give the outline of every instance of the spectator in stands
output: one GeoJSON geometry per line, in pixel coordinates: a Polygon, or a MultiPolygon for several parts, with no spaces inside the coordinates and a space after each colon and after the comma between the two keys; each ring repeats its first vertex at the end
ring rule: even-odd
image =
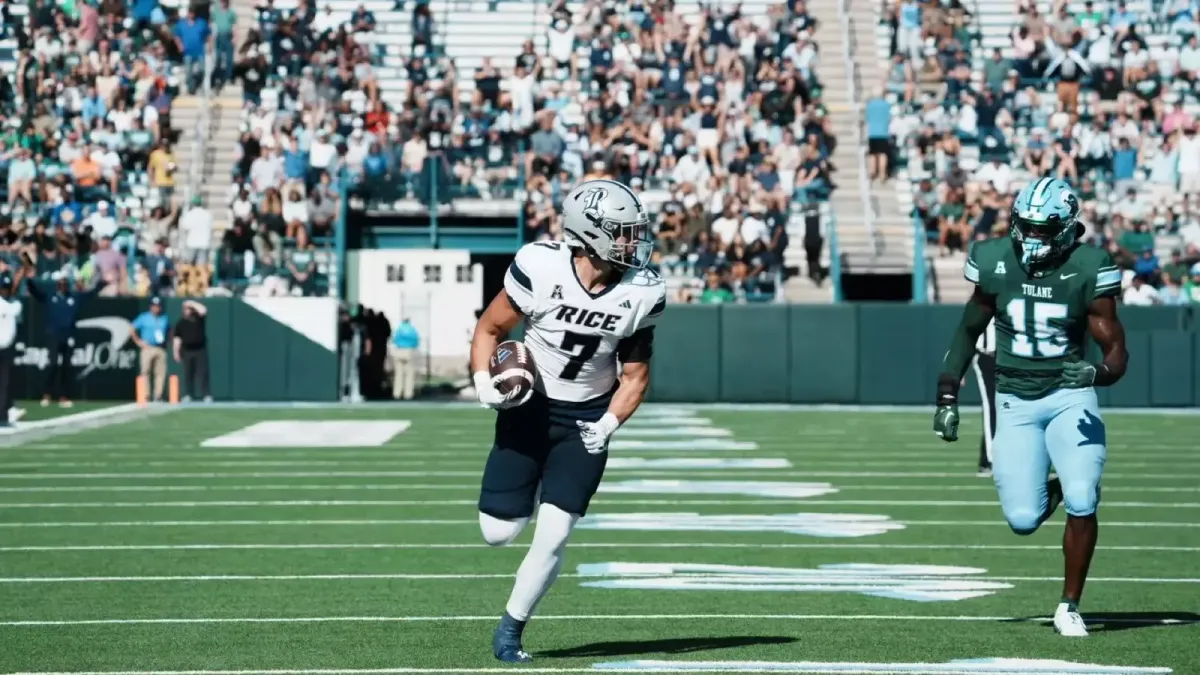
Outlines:
{"type": "Polygon", "coordinates": [[[197,196],[192,199],[191,206],[180,216],[179,225],[184,251],[181,257],[183,264],[206,269],[212,260],[210,251],[213,234],[213,228],[214,218],[210,211],[204,207],[202,199],[197,196]]]}
{"type": "Polygon", "coordinates": [[[871,181],[887,179],[890,174],[891,138],[891,104],[886,100],[887,90],[884,86],[878,95],[868,100],[865,107],[865,114],[868,142],[868,173],[871,181]]]}

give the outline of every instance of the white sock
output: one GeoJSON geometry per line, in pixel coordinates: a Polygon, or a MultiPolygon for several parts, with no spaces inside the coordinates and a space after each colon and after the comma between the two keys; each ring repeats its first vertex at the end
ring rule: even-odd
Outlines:
{"type": "Polygon", "coordinates": [[[551,504],[543,504],[539,511],[532,544],[517,572],[515,583],[506,608],[507,614],[520,621],[526,621],[533,613],[537,605],[557,577],[563,563],[566,544],[573,528],[579,517],[568,513],[551,504]]]}

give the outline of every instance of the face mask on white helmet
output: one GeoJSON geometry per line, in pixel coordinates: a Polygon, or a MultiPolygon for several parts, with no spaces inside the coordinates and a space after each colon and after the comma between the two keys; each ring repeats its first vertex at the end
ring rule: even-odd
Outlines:
{"type": "Polygon", "coordinates": [[[563,205],[564,229],[569,244],[584,248],[590,254],[619,266],[640,269],[648,264],[654,246],[648,216],[640,201],[628,187],[614,181],[594,180],[578,185],[566,198],[563,205]]]}

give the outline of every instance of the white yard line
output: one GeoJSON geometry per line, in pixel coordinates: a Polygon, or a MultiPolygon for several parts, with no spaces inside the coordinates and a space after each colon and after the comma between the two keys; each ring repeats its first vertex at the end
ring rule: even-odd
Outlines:
{"type": "MultiPolygon", "coordinates": [[[[451,500],[254,500],[111,502],[52,502],[0,503],[0,509],[40,509],[173,508],[238,508],[412,506],[468,506],[478,504],[476,499],[451,500]]],[[[878,506],[917,507],[997,507],[1000,503],[995,499],[975,500],[858,500],[812,499],[796,497],[730,499],[638,499],[608,498],[602,490],[593,503],[609,505],[629,505],[684,506],[702,505],[721,506],[755,505],[878,506]]],[[[1104,501],[1104,507],[1137,508],[1187,509],[1200,509],[1200,503],[1180,502],[1134,502],[1104,501]]],[[[655,494],[651,491],[644,494],[655,494]]]]}
{"type": "MultiPolygon", "coordinates": [[[[266,527],[289,526],[346,526],[423,525],[446,526],[479,526],[476,519],[463,520],[447,519],[329,519],[325,520],[172,520],[150,521],[82,521],[66,522],[58,521],[0,522],[0,529],[35,528],[57,528],[150,527],[224,527],[261,526],[266,527]]],[[[905,526],[921,526],[976,527],[981,526],[1008,527],[1001,519],[991,520],[908,520],[896,521],[905,526]]],[[[1104,527],[1200,528],[1200,522],[1124,522],[1104,521],[1104,527]]],[[[648,528],[638,532],[659,531],[648,528]]],[[[738,530],[744,532],[755,532],[759,530],[738,530]]]]}
{"type": "MultiPolygon", "coordinates": [[[[462,490],[478,491],[479,483],[393,483],[389,484],[215,484],[193,485],[86,485],[64,486],[0,486],[0,493],[78,493],[101,492],[202,492],[247,491],[265,492],[278,491],[353,491],[462,490]]],[[[974,475],[962,475],[973,479],[972,484],[962,485],[930,484],[910,484],[906,485],[884,484],[837,484],[833,486],[840,491],[862,490],[883,492],[902,491],[927,492],[968,491],[982,491],[994,493],[996,489],[991,480],[975,479],[974,475]]],[[[1200,493],[1200,487],[1123,486],[1106,484],[1103,489],[1106,494],[1115,492],[1130,493],[1200,493]]],[[[725,478],[733,478],[744,474],[731,472],[725,478]]],[[[688,476],[694,475],[689,471],[688,476]]]]}
{"type": "MultiPolygon", "coordinates": [[[[667,661],[598,662],[590,667],[541,667],[423,668],[341,669],[250,670],[125,671],[25,672],[10,675],[447,675],[457,673],[472,674],[516,672],[546,674],[573,673],[607,673],[664,674],[720,672],[751,673],[786,673],[792,675],[819,675],[833,673],[848,675],[872,675],[926,672],[941,675],[980,675],[987,672],[996,675],[1025,675],[1029,673],[1052,673],[1043,666],[1034,671],[1028,665],[1014,664],[1010,667],[983,667],[973,664],[959,667],[955,663],[939,664],[897,664],[853,662],[832,663],[812,662],[707,662],[667,661]],[[920,672],[913,669],[913,665],[924,668],[920,672]]],[[[1070,673],[1125,675],[1170,675],[1171,668],[1148,667],[1093,666],[1080,665],[1070,669],[1070,673]]]]}
{"type": "MultiPolygon", "coordinates": [[[[144,462],[75,461],[65,462],[0,462],[0,470],[81,468],[112,469],[192,467],[235,468],[369,467],[402,468],[417,466],[476,467],[475,473],[482,471],[483,455],[478,460],[452,463],[409,462],[402,459],[354,459],[344,458],[320,459],[236,460],[211,461],[207,459],[160,460],[144,462]]],[[[951,464],[945,457],[929,461],[893,460],[880,460],[850,452],[842,452],[839,459],[824,459],[792,453],[788,456],[805,469],[818,469],[860,467],[865,464],[875,468],[944,468],[951,464]],[[855,458],[847,461],[846,456],[855,458]]],[[[1168,461],[1181,468],[1200,469],[1200,456],[1181,455],[1169,460],[1146,462],[1127,462],[1118,460],[1112,464],[1121,470],[1163,468],[1168,461]]],[[[640,470],[632,467],[613,471],[635,471],[640,470]]],[[[650,447],[639,451],[654,452],[650,447]]]]}
{"type": "MultiPolygon", "coordinates": [[[[0,547],[0,553],[124,552],[217,551],[374,550],[429,550],[494,549],[490,545],[483,543],[377,543],[219,544],[135,544],[14,546],[0,547]]],[[[571,542],[570,549],[750,549],[831,550],[998,551],[1061,552],[1061,545],[996,544],[983,545],[832,543],[730,543],[708,542],[571,542]]],[[[1168,546],[1106,545],[1102,543],[1097,547],[1100,552],[1129,552],[1134,553],[1157,552],[1200,553],[1200,546],[1168,546]]]]}
{"type": "MultiPolygon", "coordinates": [[[[0,621],[0,626],[13,627],[87,626],[92,625],[247,624],[364,623],[393,623],[496,622],[495,615],[461,615],[457,616],[341,616],[319,617],[248,617],[92,619],[26,620],[0,621]]],[[[1006,616],[936,615],[804,614],[715,614],[608,614],[538,615],[538,621],[678,621],[685,620],[838,621],[962,622],[1032,622],[1043,623],[1053,620],[1048,617],[1027,618],[1006,616]]],[[[1088,616],[1087,621],[1094,623],[1114,623],[1134,625],[1169,625],[1198,623],[1194,620],[1088,616]]]]}
{"type": "MultiPolygon", "coordinates": [[[[479,477],[481,469],[471,471],[336,471],[314,472],[179,472],[159,473],[155,472],[109,473],[0,473],[0,479],[22,481],[59,480],[141,479],[261,478],[317,478],[350,477],[378,478],[391,477],[479,477]]],[[[970,478],[976,475],[970,471],[944,472],[889,472],[779,471],[739,471],[736,475],[741,477],[768,476],[778,479],[782,477],[903,478],[970,478]]],[[[1174,472],[1142,474],[1114,473],[1104,475],[1108,479],[1132,479],[1179,480],[1200,479],[1200,473],[1174,472]]],[[[728,478],[731,472],[707,469],[688,471],[688,477],[718,476],[728,478]]],[[[653,471],[638,471],[639,475],[660,474],[678,476],[678,471],[657,470],[653,471]]]]}
{"type": "MultiPolygon", "coordinates": [[[[0,584],[139,583],[195,582],[298,581],[373,581],[378,580],[447,581],[472,580],[513,579],[513,573],[363,573],[357,574],[259,575],[167,575],[72,577],[0,577],[0,584]]],[[[1088,577],[1088,583],[1179,584],[1200,584],[1200,578],[1106,577],[1088,577]]],[[[1012,576],[979,575],[964,578],[970,581],[1019,582],[1062,582],[1062,577],[1012,576]]],[[[865,584],[879,583],[884,584],[893,582],[895,578],[855,575],[852,580],[865,584]]],[[[918,581],[926,580],[945,581],[945,576],[932,576],[912,575],[903,579],[918,581]]],[[[558,578],[575,578],[598,579],[598,576],[563,573],[558,578]]],[[[688,575],[701,578],[707,575],[688,575]]]]}

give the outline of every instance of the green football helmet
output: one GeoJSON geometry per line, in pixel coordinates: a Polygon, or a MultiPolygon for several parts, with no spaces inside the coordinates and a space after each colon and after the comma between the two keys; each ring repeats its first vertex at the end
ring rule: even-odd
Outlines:
{"type": "Polygon", "coordinates": [[[1010,233],[1014,249],[1023,267],[1033,275],[1039,276],[1053,270],[1079,238],[1078,218],[1080,210],[1079,198],[1064,180],[1048,177],[1043,177],[1023,187],[1012,204],[1010,233]]]}

